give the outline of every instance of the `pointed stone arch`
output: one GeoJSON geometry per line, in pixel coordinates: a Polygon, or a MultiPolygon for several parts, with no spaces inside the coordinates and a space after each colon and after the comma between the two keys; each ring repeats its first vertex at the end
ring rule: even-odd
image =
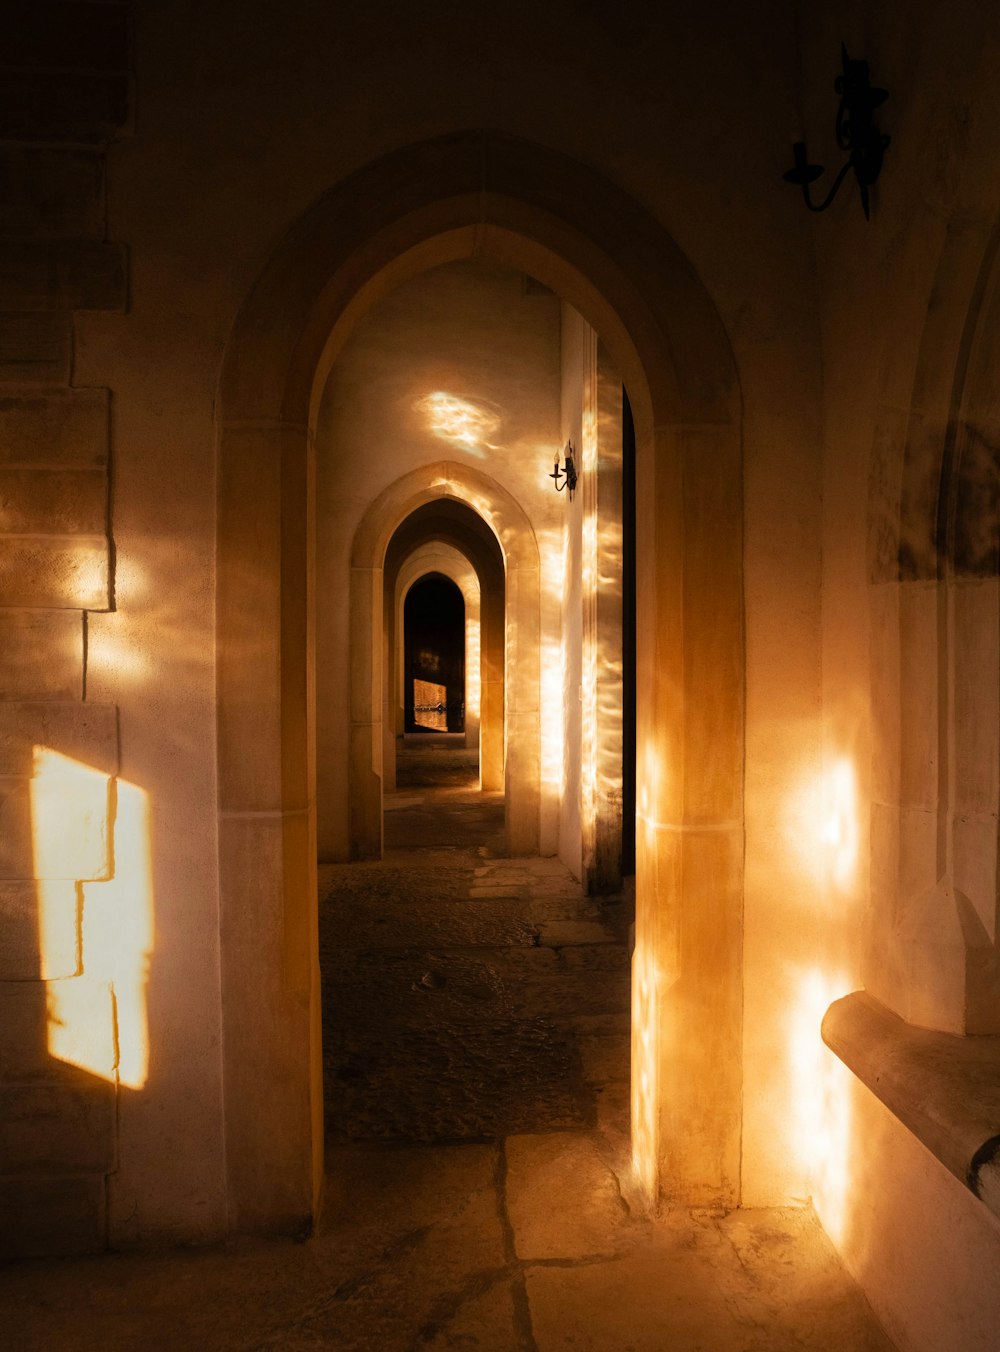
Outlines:
{"type": "Polygon", "coordinates": [[[539,552],[533,529],[522,507],[498,482],[479,470],[456,462],[441,461],[415,469],[385,489],[371,505],[356,529],[351,557],[350,608],[351,685],[350,780],[352,857],[377,857],[381,854],[384,657],[383,565],[390,540],[419,507],[436,500],[453,500],[482,519],[495,535],[503,555],[505,578],[505,660],[504,775],[508,850],[513,854],[534,855],[539,849],[540,689],[540,603],[539,552]]]}
{"type": "Polygon", "coordinates": [[[402,562],[385,587],[385,606],[391,609],[391,625],[387,647],[388,674],[386,707],[383,718],[383,792],[395,787],[395,735],[401,731],[404,702],[402,653],[404,636],[404,608],[411,589],[433,573],[446,577],[459,588],[465,609],[466,670],[465,687],[465,748],[479,751],[481,707],[485,654],[482,633],[482,584],[474,565],[456,545],[440,539],[416,546],[402,562]]]}
{"type": "Polygon", "coordinates": [[[473,130],[398,150],[333,186],[277,244],[240,311],[225,353],[219,396],[217,670],[225,1121],[232,1229],[296,1232],[317,1213],[323,1176],[322,1092],[316,927],[311,419],[324,377],[355,320],[376,299],[410,275],[451,259],[483,253],[535,276],[570,302],[601,336],[624,379],[636,419],[637,513],[637,899],[633,1050],[633,1155],[646,1186],[694,1204],[735,1203],[739,1194],[742,1010],[743,672],[741,405],[732,351],[709,295],[659,220],[595,169],[536,144],[473,130]]]}
{"type": "Polygon", "coordinates": [[[865,986],[902,1018],[921,1027],[962,1034],[1000,1033],[1000,983],[997,815],[1000,810],[1000,547],[1000,401],[996,373],[1000,359],[1000,224],[980,214],[947,233],[927,307],[908,410],[883,410],[872,451],[868,516],[873,710],[872,907],[865,986]]]}

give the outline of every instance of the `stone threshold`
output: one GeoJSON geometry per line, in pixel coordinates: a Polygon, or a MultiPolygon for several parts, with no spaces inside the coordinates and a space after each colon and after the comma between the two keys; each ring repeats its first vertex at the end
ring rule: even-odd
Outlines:
{"type": "Polygon", "coordinates": [[[861,990],[832,1003],[822,1022],[823,1041],[948,1170],[975,1194],[995,1215],[1000,1216],[1000,1035],[961,1036],[913,1027],[861,990]]]}

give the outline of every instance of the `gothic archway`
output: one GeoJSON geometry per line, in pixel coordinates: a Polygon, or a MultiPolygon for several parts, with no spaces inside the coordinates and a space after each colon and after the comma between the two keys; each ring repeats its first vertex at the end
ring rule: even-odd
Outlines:
{"type": "Polygon", "coordinates": [[[317,959],[312,671],[311,421],[318,390],[353,322],[376,298],[423,268],[479,252],[529,272],[566,298],[600,334],[624,378],[635,414],[637,456],[637,903],[633,1035],[633,1156],[646,1187],[694,1204],[733,1203],[739,1194],[742,975],[743,693],[741,414],[737,376],[726,335],[704,287],[659,221],[609,180],[554,151],[493,133],[473,131],[398,150],[332,188],[279,243],[243,306],[227,347],[221,388],[218,478],[218,729],[225,1115],[232,1228],[299,1231],[317,1211],[322,1183],[322,1091],[317,959]]]}

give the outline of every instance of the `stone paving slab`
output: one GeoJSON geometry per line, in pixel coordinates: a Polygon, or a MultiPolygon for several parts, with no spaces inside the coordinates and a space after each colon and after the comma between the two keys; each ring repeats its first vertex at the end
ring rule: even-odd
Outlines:
{"type": "Polygon", "coordinates": [[[858,1289],[845,1273],[811,1211],[747,1211],[719,1218],[676,1212],[654,1219],[618,1206],[601,1149],[579,1133],[534,1136],[489,1146],[380,1147],[368,1144],[332,1150],[329,1206],[318,1234],[307,1242],[244,1243],[209,1250],[13,1264],[0,1272],[0,1301],[6,1345],[21,1352],[286,1352],[416,1352],[426,1348],[499,1352],[893,1352],[858,1289]],[[570,1223],[576,1208],[584,1209],[580,1231],[570,1223]]]}
{"type": "Polygon", "coordinates": [[[210,1250],[19,1263],[0,1270],[0,1340],[18,1352],[575,1352],[892,1352],[860,1294],[842,1269],[811,1212],[739,1212],[719,1219],[675,1213],[652,1220],[639,1206],[629,1170],[629,966],[626,908],[585,899],[558,860],[485,860],[503,834],[500,796],[462,812],[462,793],[450,791],[446,828],[425,829],[431,796],[387,816],[388,833],[404,846],[381,863],[323,867],[320,910],[328,1154],[327,1207],[316,1235],[306,1242],[245,1242],[210,1250]]]}
{"type": "Polygon", "coordinates": [[[630,1219],[629,1207],[621,1195],[618,1179],[601,1154],[592,1135],[579,1133],[511,1136],[505,1143],[507,1208],[513,1230],[516,1255],[524,1262],[546,1259],[580,1259],[600,1255],[609,1256],[620,1250],[630,1219]]]}
{"type": "Polygon", "coordinates": [[[880,1329],[861,1293],[848,1278],[811,1212],[785,1211],[735,1213],[759,1244],[756,1264],[748,1267],[727,1237],[727,1222],[679,1214],[665,1218],[609,1262],[528,1268],[526,1280],[536,1352],[603,1352],[627,1348],[631,1352],[824,1352],[892,1352],[893,1344],[880,1329]],[[783,1252],[792,1245],[797,1289],[790,1290],[783,1276],[783,1252]]]}
{"type": "MultiPolygon", "coordinates": [[[[320,955],[323,978],[326,1121],[332,1140],[492,1140],[509,1134],[593,1125],[598,1113],[598,1065],[592,1054],[586,1075],[578,1039],[581,1018],[614,1014],[627,1029],[629,1002],[628,954],[622,925],[606,923],[602,907],[587,897],[559,860],[484,860],[478,842],[481,820],[492,813],[493,827],[503,827],[500,796],[451,793],[437,801],[447,807],[451,850],[432,832],[427,849],[412,843],[428,837],[413,824],[436,805],[430,791],[414,806],[408,793],[386,815],[388,835],[407,842],[404,849],[387,850],[384,861],[325,866],[320,871],[320,955]]],[[[618,1041],[623,1064],[628,1062],[628,1038],[618,1041]]]]}

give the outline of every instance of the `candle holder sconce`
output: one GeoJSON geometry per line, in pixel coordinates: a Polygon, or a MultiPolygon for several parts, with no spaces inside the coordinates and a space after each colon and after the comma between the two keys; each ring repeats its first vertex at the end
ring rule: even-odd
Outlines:
{"type": "Polygon", "coordinates": [[[783,175],[785,181],[801,187],[806,205],[812,212],[822,212],[831,204],[848,173],[853,169],[858,185],[865,219],[870,219],[870,189],[878,179],[886,150],[892,138],[873,127],[873,113],[888,97],[888,91],[870,85],[868,62],[849,58],[846,46],[842,44],[842,74],[835,79],[834,89],[840,96],[835,126],[838,148],[848,153],[848,159],[839,171],[827,196],[819,204],[812,201],[810,186],[824,173],[824,166],[809,162],[804,141],[793,144],[794,166],[783,175]]]}

